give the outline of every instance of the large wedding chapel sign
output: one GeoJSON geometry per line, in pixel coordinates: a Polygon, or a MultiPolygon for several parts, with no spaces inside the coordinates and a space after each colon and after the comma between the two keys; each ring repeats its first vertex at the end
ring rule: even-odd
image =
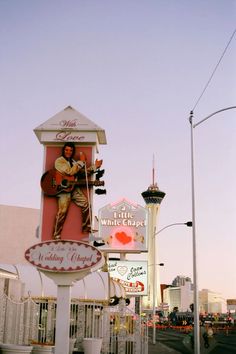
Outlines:
{"type": "Polygon", "coordinates": [[[99,239],[104,242],[104,246],[100,247],[101,250],[106,250],[110,252],[123,252],[127,253],[132,252],[147,252],[147,210],[143,207],[137,204],[129,202],[125,199],[123,199],[116,203],[107,205],[99,210],[99,239]]]}
{"type": "Polygon", "coordinates": [[[58,113],[33,130],[44,149],[44,157],[41,181],[42,196],[39,235],[41,242],[31,247],[25,251],[25,259],[55,282],[57,286],[57,302],[55,348],[55,354],[64,354],[69,352],[70,307],[71,297],[71,286],[77,281],[83,278],[92,272],[96,271],[104,265],[104,258],[101,251],[85,242],[89,240],[89,233],[92,222],[92,215],[93,187],[101,186],[97,172],[103,162],[95,157],[98,152],[99,144],[106,144],[106,135],[103,129],[69,105],[62,111],[58,113]],[[83,228],[87,221],[86,207],[88,203],[90,221],[87,228],[83,228]],[[78,194],[82,200],[83,204],[78,202],[78,194]],[[71,203],[72,199],[78,203],[71,203]]]}

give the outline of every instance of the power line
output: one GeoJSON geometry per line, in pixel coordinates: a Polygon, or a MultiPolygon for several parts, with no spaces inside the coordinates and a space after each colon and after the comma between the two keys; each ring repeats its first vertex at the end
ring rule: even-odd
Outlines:
{"type": "Polygon", "coordinates": [[[213,71],[204,88],[201,94],[195,104],[192,110],[193,112],[194,110],[198,104],[206,90],[210,83],[215,73],[227,50],[236,32],[236,29],[235,29],[228,42],[222,54],[213,71]]]}

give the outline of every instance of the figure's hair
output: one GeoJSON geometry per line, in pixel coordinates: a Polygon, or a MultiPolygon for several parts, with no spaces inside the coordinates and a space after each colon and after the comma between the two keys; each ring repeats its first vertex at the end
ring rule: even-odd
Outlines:
{"type": "Polygon", "coordinates": [[[67,147],[71,147],[73,150],[71,158],[73,158],[75,153],[75,144],[72,142],[66,142],[63,147],[62,150],[62,156],[65,157],[64,154],[65,148],[67,147]]]}

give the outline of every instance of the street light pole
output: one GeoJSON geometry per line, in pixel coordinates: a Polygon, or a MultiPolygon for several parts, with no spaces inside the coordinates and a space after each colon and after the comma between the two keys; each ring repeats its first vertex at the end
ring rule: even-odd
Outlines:
{"type": "Polygon", "coordinates": [[[195,186],[194,175],[195,177],[194,170],[194,139],[193,128],[194,130],[193,123],[193,114],[191,111],[189,120],[191,125],[191,174],[192,196],[192,240],[193,262],[193,273],[194,295],[194,354],[200,354],[200,337],[199,306],[198,288],[197,259],[196,234],[195,210],[195,186]]]}
{"type": "Polygon", "coordinates": [[[194,155],[194,128],[207,120],[213,116],[217,114],[227,110],[236,109],[236,106],[231,106],[219,110],[212,113],[206,117],[194,124],[193,123],[193,111],[190,112],[189,120],[191,127],[191,178],[192,200],[192,236],[193,258],[193,272],[194,294],[194,354],[200,354],[200,339],[199,316],[199,302],[198,285],[197,262],[197,253],[196,232],[196,228],[195,205],[195,186],[194,155]]]}

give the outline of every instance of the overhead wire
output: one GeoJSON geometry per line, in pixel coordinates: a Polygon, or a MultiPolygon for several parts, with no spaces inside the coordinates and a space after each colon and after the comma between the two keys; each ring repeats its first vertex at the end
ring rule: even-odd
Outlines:
{"type": "Polygon", "coordinates": [[[213,77],[221,62],[227,50],[230,45],[231,41],[232,41],[234,36],[236,32],[236,27],[232,34],[229,40],[220,57],[220,58],[217,63],[213,71],[204,88],[201,94],[195,104],[192,110],[191,109],[192,113],[200,101],[205,92],[209,85],[213,77]]]}

